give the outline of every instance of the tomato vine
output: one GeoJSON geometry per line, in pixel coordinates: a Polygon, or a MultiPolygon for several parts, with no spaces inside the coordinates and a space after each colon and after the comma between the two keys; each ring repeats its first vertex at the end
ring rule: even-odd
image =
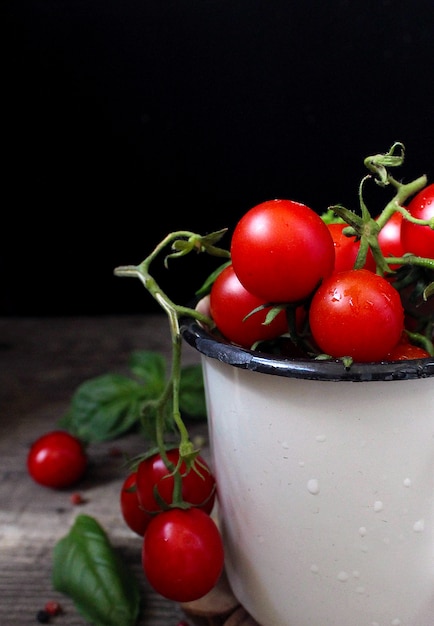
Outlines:
{"type": "MultiPolygon", "coordinates": [[[[434,216],[427,220],[415,217],[407,210],[405,203],[427,186],[427,177],[423,175],[408,183],[399,182],[389,171],[403,164],[405,150],[402,142],[395,142],[388,152],[369,156],[363,162],[370,173],[362,178],[358,191],[359,207],[358,213],[341,205],[331,205],[322,217],[326,221],[339,221],[346,225],[343,230],[344,236],[356,238],[360,245],[354,265],[355,270],[365,267],[368,251],[372,253],[376,267],[376,273],[394,281],[397,289],[416,282],[425,302],[434,294],[434,258],[421,257],[409,252],[400,257],[384,257],[378,239],[378,234],[396,212],[400,213],[404,220],[434,229],[434,216]],[[372,216],[364,200],[364,187],[371,179],[381,188],[390,187],[395,193],[378,216],[372,216]],[[422,290],[420,280],[424,280],[422,290]]],[[[232,262],[232,250],[223,249],[218,245],[227,228],[204,236],[191,231],[178,231],[168,234],[139,265],[118,266],[113,272],[118,276],[139,278],[147,290],[168,316],[172,345],[171,375],[163,392],[154,404],[157,412],[156,437],[158,448],[168,468],[175,478],[173,506],[183,506],[181,491],[182,478],[178,469],[183,461],[188,469],[192,468],[199,453],[191,441],[179,410],[179,388],[182,342],[179,324],[180,317],[190,316],[209,329],[219,332],[214,319],[204,309],[184,307],[173,302],[151,275],[150,265],[165,252],[164,265],[168,267],[169,261],[192,253],[207,253],[224,261],[198,293],[204,295],[209,293],[218,274],[232,262]],[[171,401],[173,417],[179,433],[179,462],[174,466],[165,452],[164,410],[171,401]],[[165,253],[169,246],[171,251],[165,253]]],[[[432,342],[433,323],[431,315],[425,322],[425,326],[409,333],[412,341],[421,343],[430,354],[434,353],[432,342]]],[[[283,308],[287,308],[288,322],[293,319],[294,303],[282,302],[264,302],[252,312],[270,307],[266,323],[270,323],[283,308]]],[[[323,358],[328,355],[312,354],[312,342],[307,342],[308,347],[307,356],[323,358]]],[[[293,333],[293,343],[300,347],[300,337],[293,333]]],[[[283,201],[297,205],[297,209],[304,206],[290,201],[283,201]]],[[[342,355],[347,366],[349,355],[342,355]]]]}

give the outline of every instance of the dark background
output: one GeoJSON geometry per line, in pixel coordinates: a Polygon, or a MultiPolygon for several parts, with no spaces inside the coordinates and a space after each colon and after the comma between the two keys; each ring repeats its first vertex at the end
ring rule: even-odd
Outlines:
{"type": "MultiPolygon", "coordinates": [[[[367,155],[386,151],[395,140],[405,143],[407,160],[396,176],[408,180],[424,173],[434,179],[434,4],[431,0],[354,2],[346,0],[292,2],[288,0],[128,0],[8,0],[3,3],[5,53],[3,57],[3,189],[0,314],[10,316],[122,314],[160,310],[138,280],[113,277],[114,266],[139,263],[168,232],[183,228],[203,233],[228,226],[229,230],[249,207],[273,197],[286,197],[301,201],[319,212],[338,202],[357,209],[357,191],[367,155]]],[[[209,270],[208,260],[196,257],[173,263],[170,271],[154,270],[174,299],[189,297],[209,270]]]]}

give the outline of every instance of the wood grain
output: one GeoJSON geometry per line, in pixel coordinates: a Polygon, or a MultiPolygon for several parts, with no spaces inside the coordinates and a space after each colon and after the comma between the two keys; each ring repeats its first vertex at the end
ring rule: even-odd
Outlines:
{"type": "MultiPolygon", "coordinates": [[[[57,626],[83,626],[87,624],[69,598],[54,591],[51,582],[52,549],[58,539],[67,533],[78,513],[93,515],[106,531],[114,547],[120,552],[139,582],[142,594],[142,604],[138,626],[176,626],[182,620],[211,619],[200,614],[200,605],[187,607],[186,611],[179,604],[171,602],[154,593],[145,580],[141,566],[141,539],[125,527],[118,504],[118,494],[125,475],[124,457],[117,454],[132,456],[143,452],[144,442],[139,435],[129,435],[116,441],[90,445],[89,452],[91,461],[88,473],[78,488],[56,491],[39,486],[31,480],[26,471],[26,455],[32,441],[54,427],[67,408],[73,392],[80,383],[95,376],[109,372],[128,373],[128,356],[134,350],[154,350],[170,356],[170,339],[165,315],[65,318],[0,318],[0,626],[12,626],[36,623],[36,614],[48,600],[58,600],[65,612],[54,619],[57,626]],[[69,497],[77,489],[84,499],[84,504],[74,506],[69,497]]],[[[253,626],[252,622],[234,621],[240,605],[225,586],[225,599],[220,608],[216,601],[213,619],[221,618],[226,626],[253,626]]],[[[204,438],[203,454],[209,460],[206,423],[190,424],[192,435],[204,438]]],[[[186,344],[183,358],[185,364],[198,362],[198,354],[186,344]]]]}

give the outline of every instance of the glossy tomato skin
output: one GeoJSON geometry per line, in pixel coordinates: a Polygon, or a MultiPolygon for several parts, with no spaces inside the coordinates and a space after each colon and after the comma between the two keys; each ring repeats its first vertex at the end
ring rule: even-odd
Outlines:
{"type": "Polygon", "coordinates": [[[257,341],[271,340],[283,334],[287,331],[286,313],[282,310],[269,324],[263,325],[270,307],[257,312],[245,319],[250,312],[258,307],[268,303],[247,291],[240,282],[235,273],[232,265],[228,265],[219,275],[212,286],[210,294],[210,314],[220,332],[230,341],[245,348],[249,348],[257,341]]]}
{"type": "MultiPolygon", "coordinates": [[[[401,239],[404,250],[419,256],[427,258],[434,258],[434,230],[428,226],[424,226],[412,223],[404,218],[401,227],[401,239]]],[[[434,183],[423,189],[413,197],[406,208],[412,216],[419,219],[428,220],[434,218],[434,183]]]]}
{"type": "Polygon", "coordinates": [[[324,277],[330,275],[333,270],[335,252],[332,238],[329,230],[321,217],[306,205],[291,200],[275,199],[258,204],[245,213],[236,225],[231,240],[231,257],[235,272],[245,289],[268,303],[292,303],[302,301],[310,295],[324,277]]]}
{"type": "MultiPolygon", "coordinates": [[[[345,223],[329,223],[327,225],[332,237],[334,245],[335,253],[334,271],[336,272],[353,269],[360,247],[360,242],[353,236],[349,237],[343,234],[343,229],[349,225],[345,223]]],[[[366,257],[364,268],[375,272],[376,266],[375,261],[370,250],[369,250],[366,257]]]]}
{"type": "MultiPolygon", "coordinates": [[[[396,211],[381,229],[378,235],[378,243],[387,262],[387,257],[402,257],[405,251],[401,239],[401,228],[403,220],[402,214],[396,211]]],[[[401,266],[392,264],[389,267],[394,270],[401,266]]]]}
{"type": "Polygon", "coordinates": [[[146,513],[141,507],[137,497],[136,480],[136,472],[131,472],[125,479],[121,488],[120,497],[120,507],[123,519],[128,527],[139,536],[143,536],[152,516],[146,513]]]}
{"type": "Polygon", "coordinates": [[[34,481],[41,485],[56,489],[66,488],[78,482],[83,476],[87,468],[88,458],[84,446],[80,440],[66,431],[57,430],[46,433],[33,442],[27,455],[27,465],[28,473],[34,481]]]}
{"type": "Polygon", "coordinates": [[[213,519],[202,510],[195,508],[185,510],[176,508],[157,514],[149,524],[145,534],[142,549],[142,563],[145,574],[151,586],[161,595],[175,602],[187,602],[199,599],[212,590],[222,574],[224,562],[224,550],[220,533],[213,519]]]}
{"type": "MultiPolygon", "coordinates": [[[[154,485],[158,490],[159,495],[168,505],[172,504],[174,481],[159,452],[140,462],[137,469],[136,481],[138,501],[143,509],[148,512],[160,511],[162,508],[154,496],[154,485]]],[[[182,496],[185,501],[203,510],[207,514],[211,513],[215,501],[216,491],[216,485],[214,476],[205,460],[199,455],[196,460],[197,469],[200,475],[193,469],[183,476],[182,483],[182,496]]],[[[167,455],[170,461],[176,466],[179,459],[179,453],[178,449],[167,450],[167,455]]],[[[183,461],[180,469],[181,473],[185,473],[186,467],[183,461]]]]}
{"type": "Polygon", "coordinates": [[[406,341],[401,341],[390,351],[385,360],[392,361],[397,361],[417,359],[430,357],[429,352],[419,346],[417,346],[406,341]]]}
{"type": "Polygon", "coordinates": [[[377,362],[383,360],[400,339],[404,328],[404,312],[398,291],[384,278],[366,269],[361,269],[336,273],[324,281],[313,297],[309,313],[309,322],[313,338],[321,351],[335,358],[350,357],[359,362],[377,362]]]}

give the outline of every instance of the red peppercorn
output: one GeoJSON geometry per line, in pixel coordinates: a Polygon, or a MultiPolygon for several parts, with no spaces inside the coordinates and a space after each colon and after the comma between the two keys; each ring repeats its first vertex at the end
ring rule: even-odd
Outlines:
{"type": "Polygon", "coordinates": [[[84,503],[85,503],[85,499],[79,493],[76,492],[72,494],[71,493],[70,500],[73,505],[80,505],[84,503]]]}
{"type": "Polygon", "coordinates": [[[58,602],[54,601],[48,601],[45,605],[44,609],[50,616],[54,616],[58,615],[62,612],[62,608],[60,604],[58,602]]]}

